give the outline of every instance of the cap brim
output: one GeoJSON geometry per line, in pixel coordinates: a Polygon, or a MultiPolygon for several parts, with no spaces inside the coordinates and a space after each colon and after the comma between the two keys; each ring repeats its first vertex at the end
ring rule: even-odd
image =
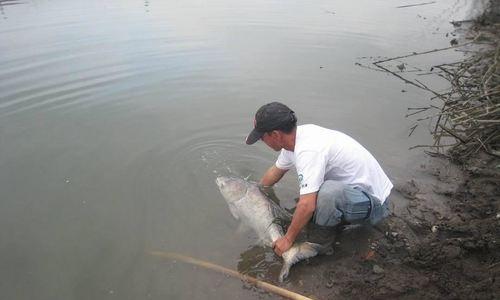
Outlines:
{"type": "Polygon", "coordinates": [[[247,145],[251,145],[258,141],[263,135],[265,133],[260,132],[255,129],[253,129],[247,137],[246,139],[246,143],[247,145]]]}

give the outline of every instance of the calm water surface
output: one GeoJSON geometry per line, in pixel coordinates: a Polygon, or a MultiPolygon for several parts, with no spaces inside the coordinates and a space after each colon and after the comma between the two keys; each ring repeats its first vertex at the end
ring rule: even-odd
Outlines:
{"type": "MultiPolygon", "coordinates": [[[[257,180],[277,155],[263,145],[244,146],[244,139],[252,125],[254,111],[269,100],[281,100],[296,110],[300,123],[314,123],[344,131],[362,142],[378,159],[393,180],[406,180],[424,157],[417,151],[407,151],[408,147],[430,141],[425,127],[407,138],[413,120],[404,118],[407,107],[426,105],[430,96],[382,73],[362,68],[354,63],[370,64],[378,56],[388,57],[448,46],[453,28],[448,21],[465,19],[472,10],[469,0],[442,0],[430,5],[401,9],[395,7],[414,2],[397,0],[317,1],[231,1],[227,0],[195,1],[0,0],[0,298],[5,299],[157,299],[256,298],[256,292],[242,288],[241,282],[206,271],[154,259],[145,254],[148,250],[177,251],[234,268],[257,241],[252,233],[240,233],[213,181],[218,174],[232,174],[257,180]]],[[[275,189],[284,206],[291,207],[297,191],[295,177],[291,173],[275,189]]],[[[415,63],[427,65],[460,58],[462,53],[452,52],[420,57],[415,63]]]]}

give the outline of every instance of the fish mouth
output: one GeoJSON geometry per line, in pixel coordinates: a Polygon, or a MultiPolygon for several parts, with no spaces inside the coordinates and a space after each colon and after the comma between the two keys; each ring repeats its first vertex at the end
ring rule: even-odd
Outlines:
{"type": "Polygon", "coordinates": [[[215,179],[216,184],[220,187],[222,187],[230,182],[238,178],[224,176],[220,176],[215,179]]]}
{"type": "Polygon", "coordinates": [[[215,180],[216,183],[227,202],[232,202],[236,201],[235,196],[241,194],[241,197],[238,197],[238,200],[245,195],[248,191],[248,186],[242,179],[235,177],[218,176],[215,180]]]}
{"type": "Polygon", "coordinates": [[[231,179],[231,178],[223,176],[220,176],[215,179],[215,183],[216,183],[220,191],[221,189],[221,193],[222,191],[227,189],[227,185],[228,185],[231,179]]]}
{"type": "Polygon", "coordinates": [[[215,180],[216,183],[219,188],[221,188],[224,184],[226,180],[226,178],[224,177],[217,177],[215,180]]]}

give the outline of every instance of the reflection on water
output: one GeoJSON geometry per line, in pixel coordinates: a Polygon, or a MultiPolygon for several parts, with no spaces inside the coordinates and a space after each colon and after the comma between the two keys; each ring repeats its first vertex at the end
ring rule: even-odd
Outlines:
{"type": "Polygon", "coordinates": [[[25,3],[17,0],[0,0],[0,5],[1,7],[6,6],[20,4],[25,3]]]}
{"type": "MultiPolygon", "coordinates": [[[[406,149],[430,139],[424,129],[407,138],[412,122],[404,118],[407,107],[417,107],[427,103],[428,95],[394,79],[355,65],[358,57],[387,57],[448,46],[453,28],[449,21],[465,19],[470,5],[466,0],[443,0],[432,5],[400,9],[394,1],[259,1],[243,2],[224,0],[207,1],[73,0],[4,0],[0,2],[0,191],[0,294],[5,299],[49,299],[156,298],[160,299],[254,298],[254,294],[241,289],[241,284],[182,266],[161,266],[144,256],[145,250],[161,250],[185,253],[223,265],[259,275],[260,271],[280,269],[270,249],[256,247],[256,236],[237,234],[236,225],[214,183],[215,176],[231,174],[257,181],[277,156],[263,145],[245,146],[244,139],[251,127],[254,110],[269,100],[282,100],[297,112],[299,123],[314,123],[346,132],[356,138],[372,152],[393,179],[403,178],[423,160],[421,154],[406,149]]],[[[283,206],[292,208],[297,194],[295,174],[288,174],[274,189],[283,206]]],[[[425,56],[410,66],[430,65],[462,57],[458,52],[425,56]]]]}
{"type": "Polygon", "coordinates": [[[6,8],[8,6],[20,4],[21,4],[25,3],[17,0],[0,0],[0,13],[4,19],[7,19],[6,8]]]}

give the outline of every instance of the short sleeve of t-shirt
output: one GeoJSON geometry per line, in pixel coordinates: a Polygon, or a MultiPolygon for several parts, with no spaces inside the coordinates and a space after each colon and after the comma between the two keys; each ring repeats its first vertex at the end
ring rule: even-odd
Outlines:
{"type": "Polygon", "coordinates": [[[282,149],[275,164],[277,168],[284,170],[288,170],[294,166],[293,152],[287,151],[284,149],[282,149]]]}
{"type": "Polygon", "coordinates": [[[325,174],[326,166],[326,161],[324,156],[319,153],[315,151],[306,151],[299,153],[296,159],[296,165],[298,176],[300,192],[301,196],[302,195],[319,191],[320,187],[323,183],[325,174]]]}

